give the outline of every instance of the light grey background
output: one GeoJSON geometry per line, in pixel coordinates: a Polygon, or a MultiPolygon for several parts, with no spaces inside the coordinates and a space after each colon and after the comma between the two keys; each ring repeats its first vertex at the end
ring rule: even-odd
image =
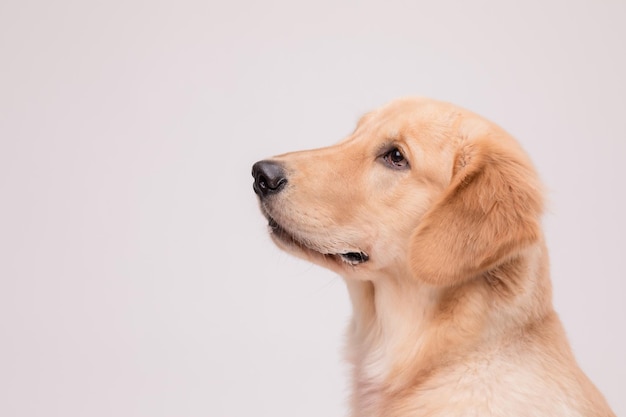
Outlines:
{"type": "Polygon", "coordinates": [[[270,243],[252,191],[250,167],[258,159],[285,151],[329,145],[348,134],[361,114],[398,96],[423,95],[454,102],[491,118],[518,137],[532,157],[549,191],[550,210],[544,221],[551,254],[556,308],[561,314],[580,364],[605,394],[618,415],[626,415],[626,346],[624,289],[626,141],[625,1],[309,1],[81,1],[3,0],[0,9],[0,416],[345,416],[348,372],[340,353],[350,308],[342,280],[332,274],[283,254],[270,243]]]}

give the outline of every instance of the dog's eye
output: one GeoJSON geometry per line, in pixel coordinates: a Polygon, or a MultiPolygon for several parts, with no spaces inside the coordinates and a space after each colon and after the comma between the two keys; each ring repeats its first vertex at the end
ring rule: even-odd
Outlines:
{"type": "Polygon", "coordinates": [[[397,169],[405,169],[409,167],[408,162],[402,153],[398,148],[393,148],[382,156],[385,163],[392,168],[397,169]]]}

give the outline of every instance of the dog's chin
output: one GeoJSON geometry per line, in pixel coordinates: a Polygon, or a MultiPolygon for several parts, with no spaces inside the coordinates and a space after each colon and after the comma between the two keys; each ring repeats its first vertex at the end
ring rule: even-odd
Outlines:
{"type": "Polygon", "coordinates": [[[369,255],[362,251],[358,250],[335,253],[325,251],[323,252],[304,240],[298,238],[275,220],[271,216],[267,215],[270,232],[271,236],[276,244],[284,250],[298,256],[320,264],[324,266],[341,265],[354,267],[365,263],[369,261],[369,255]]]}

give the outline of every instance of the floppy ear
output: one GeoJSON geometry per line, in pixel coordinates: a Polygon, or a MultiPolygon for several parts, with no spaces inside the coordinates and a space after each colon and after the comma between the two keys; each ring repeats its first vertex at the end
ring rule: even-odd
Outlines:
{"type": "Polygon", "coordinates": [[[466,144],[456,156],[452,182],[441,198],[424,216],[411,237],[409,248],[409,267],[416,278],[431,284],[447,286],[457,284],[476,276],[502,263],[530,244],[541,238],[540,219],[543,203],[537,177],[523,150],[485,139],[466,144]]]}

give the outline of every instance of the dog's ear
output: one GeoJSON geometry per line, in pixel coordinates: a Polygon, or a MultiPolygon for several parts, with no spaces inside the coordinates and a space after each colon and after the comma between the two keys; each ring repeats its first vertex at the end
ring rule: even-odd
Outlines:
{"type": "Polygon", "coordinates": [[[541,188],[534,170],[523,151],[504,139],[506,145],[487,139],[472,141],[464,145],[456,155],[451,183],[442,196],[424,216],[411,237],[409,248],[409,268],[416,278],[434,285],[448,286],[457,284],[476,276],[502,263],[530,244],[541,238],[540,218],[543,207],[541,188]]]}

